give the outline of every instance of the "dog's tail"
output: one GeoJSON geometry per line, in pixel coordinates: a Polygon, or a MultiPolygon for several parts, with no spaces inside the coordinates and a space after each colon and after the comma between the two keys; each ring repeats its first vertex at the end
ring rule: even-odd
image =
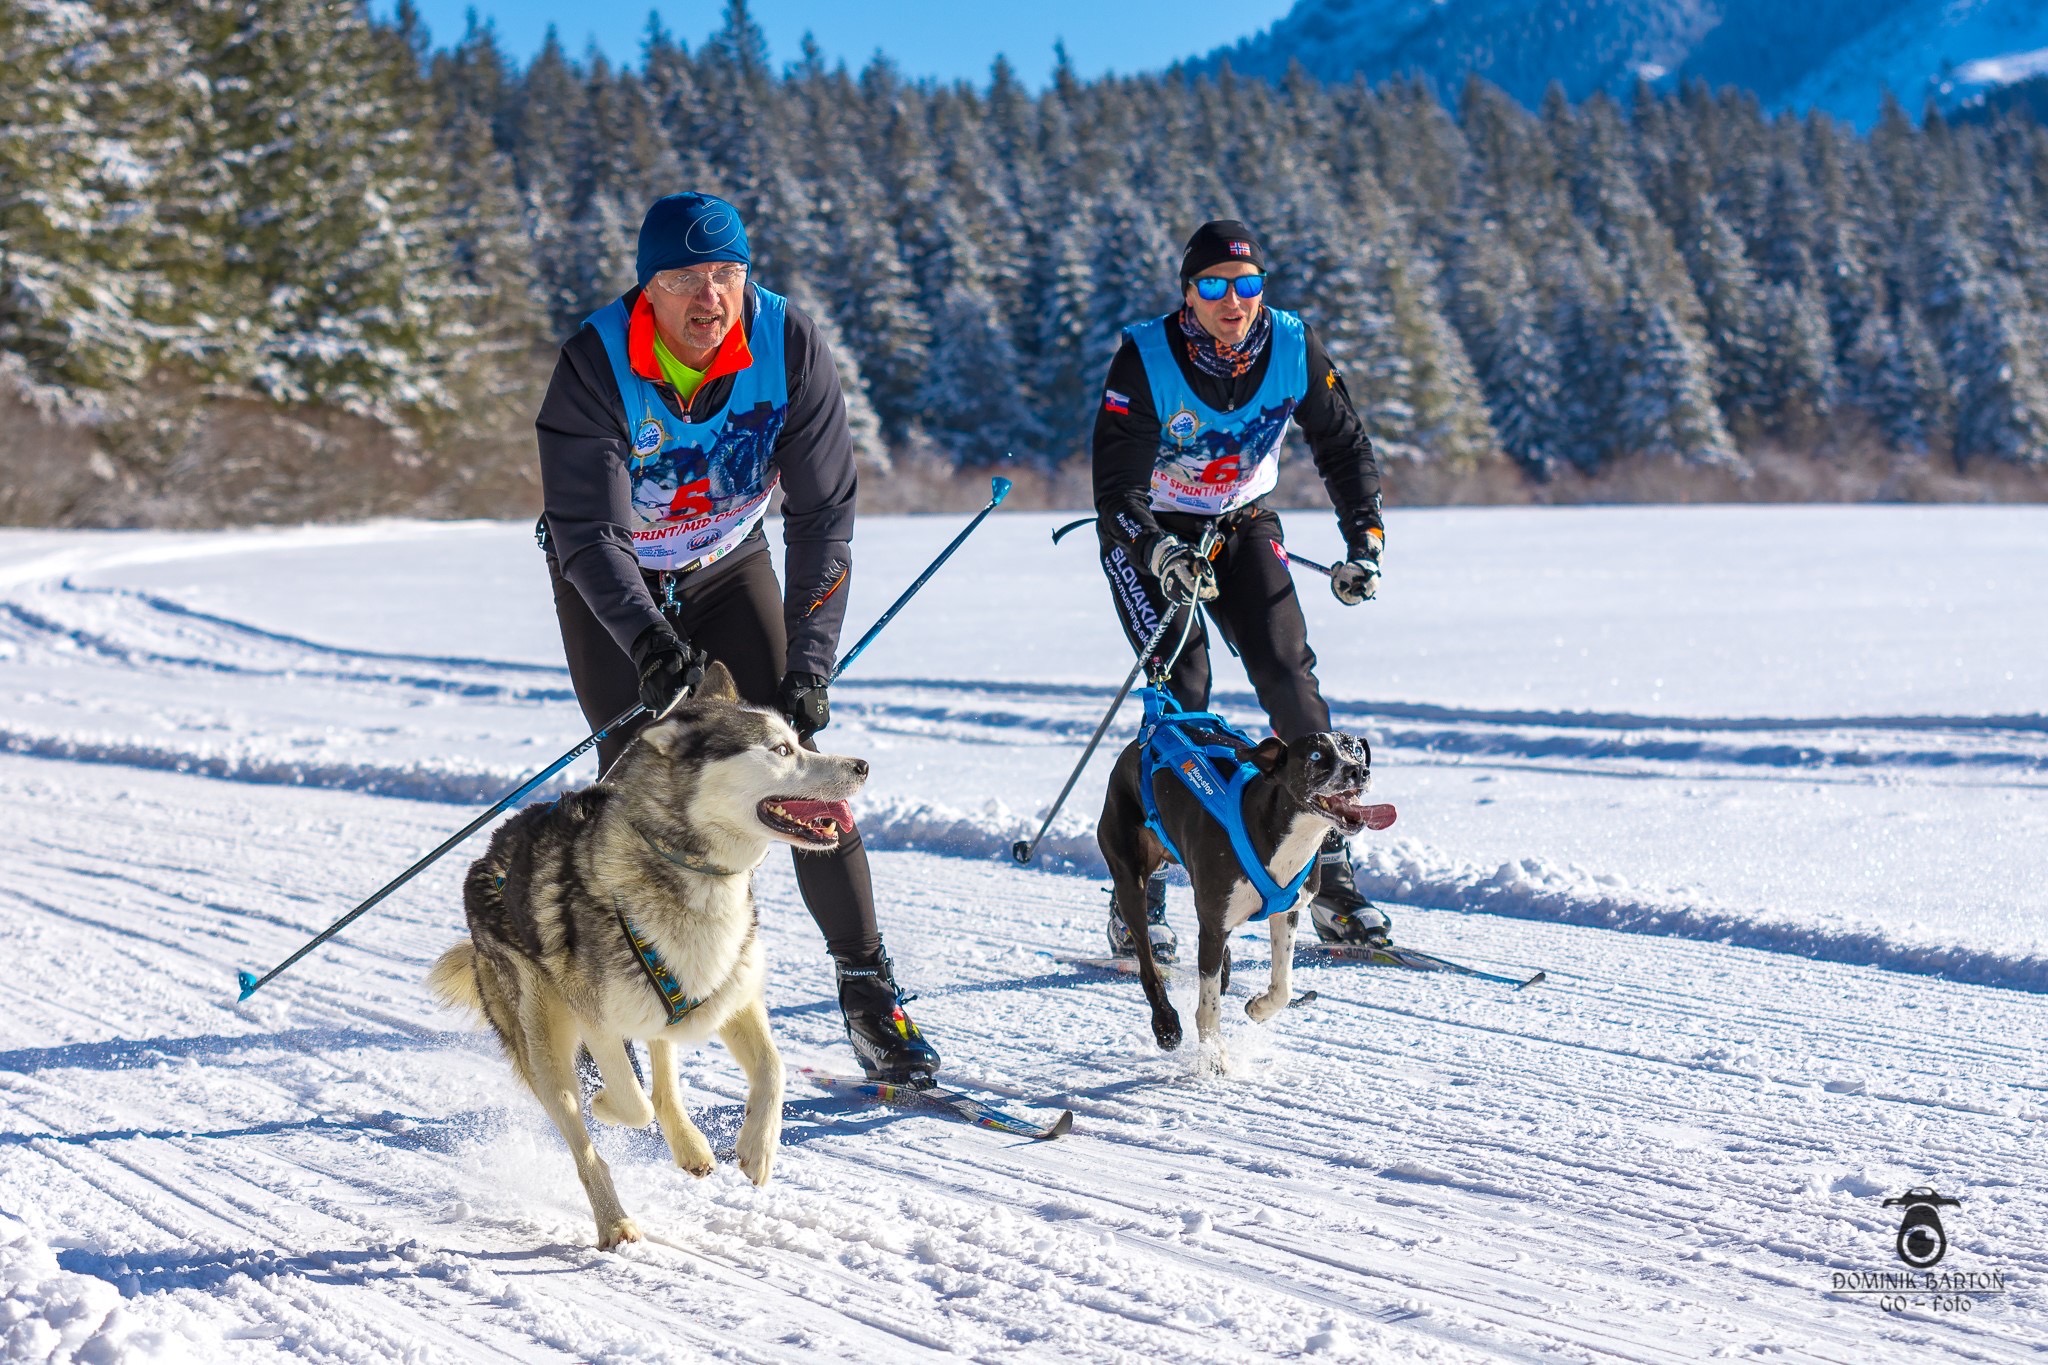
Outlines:
{"type": "Polygon", "coordinates": [[[427,986],[449,1008],[469,1011],[481,1018],[484,1014],[482,1000],[476,977],[476,954],[473,940],[465,937],[447,950],[436,960],[427,977],[427,986]]]}

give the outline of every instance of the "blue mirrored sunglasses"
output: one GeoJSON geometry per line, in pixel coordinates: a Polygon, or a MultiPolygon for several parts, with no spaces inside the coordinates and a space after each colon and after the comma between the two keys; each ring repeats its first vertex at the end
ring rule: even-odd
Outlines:
{"type": "Polygon", "coordinates": [[[1265,276],[1262,272],[1234,277],[1201,276],[1191,281],[1199,297],[1206,301],[1220,301],[1233,286],[1239,298],[1248,299],[1259,297],[1263,291],[1265,276]]]}

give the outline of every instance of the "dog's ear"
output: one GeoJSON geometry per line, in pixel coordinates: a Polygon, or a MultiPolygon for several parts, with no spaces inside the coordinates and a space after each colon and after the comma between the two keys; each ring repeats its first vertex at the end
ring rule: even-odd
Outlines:
{"type": "Polygon", "coordinates": [[[737,703],[740,699],[736,685],[730,671],[720,662],[713,660],[706,666],[702,680],[693,693],[693,699],[737,703]]]}
{"type": "Polygon", "coordinates": [[[1268,736],[1247,754],[1248,759],[1261,773],[1269,776],[1278,770],[1285,761],[1287,754],[1287,744],[1276,736],[1268,736]]]}

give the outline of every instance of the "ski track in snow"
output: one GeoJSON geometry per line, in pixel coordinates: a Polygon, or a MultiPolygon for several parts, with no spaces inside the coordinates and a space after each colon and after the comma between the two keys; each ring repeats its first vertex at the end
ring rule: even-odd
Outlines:
{"type": "MultiPolygon", "coordinates": [[[[937,1118],[833,1100],[793,1076],[796,1065],[848,1069],[825,959],[779,855],[759,878],[776,1032],[793,1073],[775,1182],[756,1191],[729,1165],[745,1087],[721,1049],[685,1055],[688,1100],[724,1163],[704,1182],[676,1170],[653,1129],[598,1138],[648,1243],[599,1254],[567,1152],[486,1040],[428,1003],[420,978],[460,928],[461,851],[246,1005],[233,1003],[235,967],[267,967],[580,734],[563,670],[541,664],[341,648],[77,574],[90,563],[55,537],[51,554],[0,569],[0,802],[0,1242],[0,1359],[173,1360],[1173,1359],[1674,1360],[1756,1354],[1803,1360],[2038,1360],[2048,1329],[2047,967],[2035,941],[1773,911],[1595,868],[1563,853],[1569,819],[1499,863],[1437,838],[1427,811],[1477,781],[1566,807],[1595,792],[1685,788],[1720,819],[1787,819],[1771,794],[1799,789],[1866,819],[1870,802],[1936,792],[1966,819],[2047,785],[2048,719],[2036,714],[1734,717],[1340,702],[1336,711],[1417,794],[1390,836],[1358,845],[1367,892],[1393,903],[1402,942],[1494,970],[1550,972],[1529,991],[1356,965],[1298,968],[1317,1002],[1256,1027],[1240,1011],[1267,966],[1262,934],[1237,940],[1228,1076],[1200,1074],[1196,1046],[1158,1053],[1135,984],[1057,965],[1050,954],[1098,944],[1104,908],[1087,778],[1044,849],[1056,877],[1003,864],[1099,716],[1106,688],[880,676],[834,688],[836,746],[877,758],[877,792],[861,806],[892,949],[955,1081],[1021,1109],[1072,1107],[1076,1129],[1055,1144],[1020,1143],[937,1118]],[[2001,1270],[2010,1289],[1966,1313],[1900,1312],[1827,1292],[1832,1272],[1896,1269],[1884,1196],[1924,1183],[1963,1195],[1947,1269],[2001,1270]]],[[[377,541],[361,528],[308,533],[325,545],[377,541]]],[[[134,560],[230,550],[201,541],[134,560]]],[[[1218,702],[1249,721],[1250,696],[1224,691],[1218,702]]]]}

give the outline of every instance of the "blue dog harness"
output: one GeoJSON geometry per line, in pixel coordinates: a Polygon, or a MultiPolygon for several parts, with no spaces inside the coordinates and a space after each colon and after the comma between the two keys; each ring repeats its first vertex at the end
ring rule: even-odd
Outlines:
{"type": "Polygon", "coordinates": [[[1139,787],[1147,825],[1175,861],[1187,865],[1162,825],[1153,788],[1154,775],[1163,767],[1172,771],[1227,833],[1240,867],[1262,899],[1262,907],[1249,918],[1255,922],[1292,909],[1317,862],[1315,853],[1285,886],[1275,881],[1254,849],[1241,810],[1245,790],[1260,773],[1242,752],[1256,744],[1214,712],[1185,712],[1165,689],[1151,685],[1138,690],[1145,708],[1140,733],[1139,787]],[[1220,759],[1233,765],[1232,775],[1225,780],[1215,764],[1220,759]]]}

